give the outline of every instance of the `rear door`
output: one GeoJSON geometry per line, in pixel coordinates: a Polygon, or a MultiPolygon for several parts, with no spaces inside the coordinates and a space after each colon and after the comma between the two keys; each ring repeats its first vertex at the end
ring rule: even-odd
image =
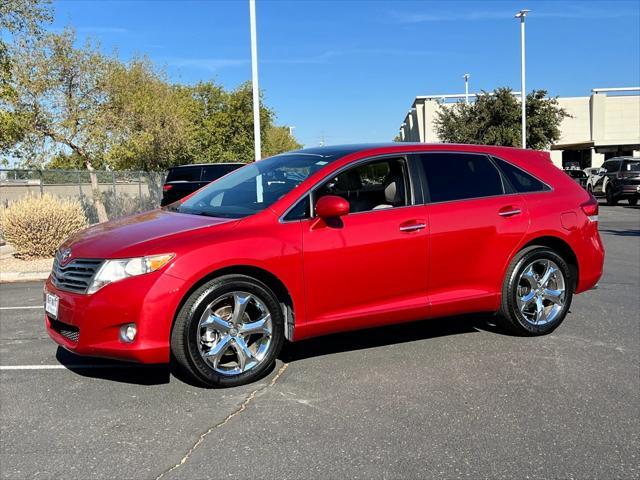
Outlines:
{"type": "Polygon", "coordinates": [[[429,268],[428,290],[432,315],[448,315],[493,309],[508,261],[527,230],[529,222],[527,207],[520,194],[515,193],[492,159],[484,154],[450,152],[434,153],[416,155],[419,164],[423,167],[425,194],[428,200],[429,268]]]}

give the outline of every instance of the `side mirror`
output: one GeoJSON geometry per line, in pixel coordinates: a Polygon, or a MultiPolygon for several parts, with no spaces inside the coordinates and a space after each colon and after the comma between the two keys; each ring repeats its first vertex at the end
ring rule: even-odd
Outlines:
{"type": "Polygon", "coordinates": [[[316,202],[315,211],[317,216],[324,219],[341,217],[348,214],[350,209],[348,201],[341,197],[332,195],[327,195],[322,197],[316,202]]]}

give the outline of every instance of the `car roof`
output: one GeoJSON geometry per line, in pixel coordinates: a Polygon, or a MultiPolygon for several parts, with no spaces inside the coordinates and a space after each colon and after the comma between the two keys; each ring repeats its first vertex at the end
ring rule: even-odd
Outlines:
{"type": "Polygon", "coordinates": [[[408,142],[387,142],[385,143],[372,143],[350,144],[314,147],[288,152],[285,154],[310,154],[329,157],[343,156],[355,153],[373,151],[381,149],[392,149],[400,152],[422,150],[449,150],[456,151],[467,148],[471,151],[509,151],[522,150],[514,147],[446,143],[430,143],[408,142]]]}

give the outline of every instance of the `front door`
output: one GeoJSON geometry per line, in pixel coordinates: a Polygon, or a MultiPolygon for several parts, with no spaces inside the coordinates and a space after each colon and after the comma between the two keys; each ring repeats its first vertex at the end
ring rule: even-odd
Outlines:
{"type": "Polygon", "coordinates": [[[414,204],[406,158],[391,158],[363,163],[344,171],[321,186],[313,195],[316,200],[324,195],[339,195],[349,201],[351,213],[329,222],[316,218],[308,219],[303,226],[303,263],[307,303],[306,310],[309,334],[319,334],[415,319],[426,318],[428,312],[427,289],[427,237],[426,206],[414,204]]]}

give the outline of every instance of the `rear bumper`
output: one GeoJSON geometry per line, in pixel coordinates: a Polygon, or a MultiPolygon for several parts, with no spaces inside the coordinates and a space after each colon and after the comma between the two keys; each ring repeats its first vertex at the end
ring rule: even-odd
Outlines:
{"type": "Polygon", "coordinates": [[[57,320],[45,315],[46,332],[58,344],[75,354],[146,363],[165,363],[169,361],[170,354],[169,339],[173,318],[180,301],[184,281],[160,272],[127,279],[108,285],[92,295],[77,294],[57,289],[48,278],[45,287],[45,291],[59,296],[59,303],[57,320]],[[120,327],[134,322],[138,330],[134,341],[130,343],[120,340],[120,327]]]}
{"type": "Polygon", "coordinates": [[[633,184],[631,185],[626,185],[622,184],[618,192],[621,195],[635,195],[640,194],[640,185],[633,184]]]}
{"type": "Polygon", "coordinates": [[[593,223],[588,225],[584,232],[578,248],[575,249],[576,256],[578,261],[578,279],[575,293],[581,293],[596,287],[603,273],[605,254],[604,247],[597,228],[597,224],[593,223]]]}

